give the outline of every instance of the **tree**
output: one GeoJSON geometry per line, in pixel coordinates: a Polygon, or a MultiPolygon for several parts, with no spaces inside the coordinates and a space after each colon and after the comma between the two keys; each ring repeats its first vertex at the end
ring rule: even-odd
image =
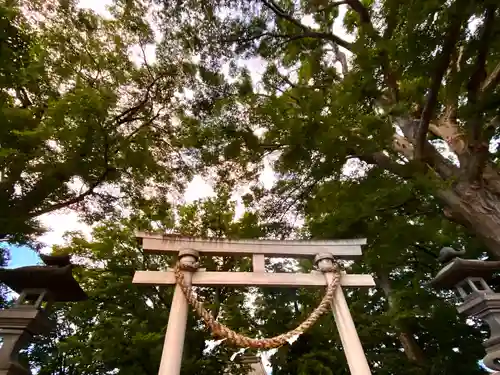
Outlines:
{"type": "Polygon", "coordinates": [[[6,1],[0,7],[0,21],[2,25],[0,36],[1,59],[0,84],[1,126],[0,135],[0,241],[32,242],[42,230],[38,221],[40,215],[66,208],[77,208],[89,222],[104,218],[139,199],[146,199],[145,190],[151,199],[158,193],[163,196],[180,188],[190,171],[177,149],[171,121],[171,110],[177,99],[174,95],[186,76],[173,55],[166,61],[156,64],[147,61],[146,54],[135,62],[130,49],[144,50],[155,38],[149,23],[136,15],[144,15],[148,8],[135,4],[133,14],[116,5],[112,10],[115,18],[106,19],[89,10],[79,9],[74,1],[52,1],[30,2],[6,1]]]}
{"type": "Polygon", "coordinates": [[[493,256],[500,256],[500,194],[497,162],[498,112],[500,75],[498,5],[495,1],[477,2],[414,1],[406,3],[388,0],[375,2],[354,0],[338,1],[280,1],[270,0],[234,1],[207,0],[202,2],[184,1],[162,3],[164,44],[181,39],[188,53],[200,56],[199,69],[222,78],[220,67],[225,65],[233,82],[222,79],[224,84],[212,81],[212,85],[226,88],[227,96],[199,94],[191,103],[194,110],[185,113],[186,140],[195,136],[212,137],[204,149],[205,155],[212,155],[218,162],[235,160],[254,163],[262,156],[273,152],[277,155],[276,170],[282,183],[278,191],[300,202],[302,197],[312,194],[321,181],[340,178],[347,161],[354,158],[367,169],[378,169],[388,176],[396,176],[399,184],[410,184],[424,194],[431,194],[438,200],[446,217],[463,225],[480,238],[493,256]],[[254,88],[245,61],[259,62],[266,68],[259,89],[254,88]],[[348,35],[338,36],[340,23],[347,29],[348,35]],[[198,17],[184,17],[189,13],[198,17]]]}
{"type": "MultiPolygon", "coordinates": [[[[302,235],[309,238],[367,237],[369,241],[363,269],[376,275],[379,288],[374,296],[353,292],[355,318],[362,327],[362,338],[375,373],[468,373],[480,372],[475,361],[483,355],[479,345],[468,351],[469,345],[480,342],[478,326],[468,327],[450,305],[439,301],[452,298],[446,294],[437,294],[426,284],[438,270],[435,258],[440,247],[446,245],[467,248],[472,256],[482,256],[483,247],[441,215],[463,224],[487,245],[492,255],[500,254],[493,240],[497,232],[479,224],[494,219],[495,209],[487,212],[466,194],[495,203],[496,197],[490,193],[497,175],[485,171],[496,163],[494,152],[489,156],[488,167],[480,168],[482,185],[466,176],[472,159],[484,151],[477,152],[464,145],[460,152],[445,132],[464,132],[465,142],[475,143],[468,123],[479,111],[484,124],[494,120],[498,110],[492,102],[499,96],[495,85],[488,94],[480,93],[473,104],[468,94],[474,90],[468,83],[477,65],[476,53],[486,39],[490,39],[488,58],[482,62],[489,78],[495,78],[498,46],[494,38],[497,26],[483,32],[497,11],[484,18],[488,4],[471,3],[469,8],[455,2],[449,9],[440,3],[414,2],[409,5],[387,1],[374,3],[346,2],[278,2],[264,0],[240,2],[209,1],[201,2],[163,2],[165,44],[176,39],[184,40],[187,52],[200,55],[201,86],[211,85],[220,91],[202,90],[182,112],[186,145],[199,149],[202,160],[216,166],[240,164],[247,173],[265,156],[274,157],[278,181],[270,199],[257,190],[247,198],[260,201],[261,215],[289,220],[285,213],[293,208],[307,223],[302,235]],[[461,30],[452,50],[462,49],[460,72],[454,70],[458,60],[446,63],[447,47],[441,41],[454,26],[461,30]],[[244,63],[259,61],[266,70],[257,87],[244,63]],[[338,15],[351,33],[349,42],[335,35],[334,22],[338,15]],[[183,23],[183,8],[199,16],[183,23]],[[477,33],[466,27],[476,14],[477,33]],[[440,61],[445,62],[446,77],[438,77],[440,61]],[[416,141],[421,124],[425,129],[425,141],[416,141]],[[458,160],[446,154],[447,149],[460,154],[458,160]],[[464,358],[458,368],[452,364],[457,357],[464,358]],[[429,89],[438,82],[438,96],[429,89]],[[455,325],[457,334],[443,328],[455,325]],[[201,147],[192,139],[205,140],[201,147]],[[452,342],[460,337],[457,348],[452,342]],[[220,67],[228,67],[226,75],[220,67]]],[[[274,361],[274,373],[334,373],[342,356],[333,339],[336,331],[329,325],[299,340],[296,347],[280,349],[274,361]]],[[[263,291],[261,317],[269,336],[281,331],[286,324],[293,326],[313,303],[308,292],[263,291]]],[[[496,135],[483,133],[490,142],[496,135]]]]}
{"type": "MultiPolygon", "coordinates": [[[[149,256],[143,253],[134,236],[136,230],[152,230],[160,225],[184,234],[199,235],[212,231],[229,236],[254,230],[248,220],[234,221],[234,207],[222,188],[216,197],[181,207],[176,211],[165,212],[165,207],[150,207],[144,211],[137,211],[128,219],[124,219],[119,222],[105,222],[95,228],[92,241],[87,241],[76,233],[70,235],[67,246],[56,247],[53,253],[69,253],[84,266],[78,269],[76,277],[89,296],[87,301],[71,305],[67,304],[56,306],[51,317],[59,322],[56,329],[51,335],[38,339],[26,353],[33,368],[37,369],[39,374],[112,374],[118,372],[122,374],[156,374],[159,366],[173,288],[145,287],[132,284],[134,271],[142,269],[163,269],[172,264],[172,257],[149,256]],[[179,214],[179,226],[174,225],[173,217],[179,214]],[[195,228],[185,224],[192,220],[198,222],[195,228]]],[[[182,374],[221,374],[227,367],[233,370],[232,374],[237,374],[247,369],[237,370],[229,359],[235,350],[222,345],[203,355],[205,344],[211,337],[196,315],[190,314],[183,361],[182,374]]],[[[200,297],[222,321],[232,326],[242,326],[250,321],[247,308],[243,305],[245,290],[221,288],[215,292],[210,288],[200,288],[196,291],[200,297]]],[[[225,258],[202,259],[202,266],[212,270],[233,270],[248,269],[250,261],[246,260],[228,262],[225,258]]],[[[247,333],[253,332],[253,327],[249,326],[247,333]]]]}
{"type": "MultiPolygon", "coordinates": [[[[183,234],[207,237],[285,237],[291,233],[308,238],[367,237],[370,242],[362,264],[351,265],[353,272],[362,271],[376,274],[379,290],[349,293],[354,317],[375,373],[472,374],[478,371],[475,361],[483,355],[479,325],[469,326],[454,311],[449,294],[435,292],[426,283],[437,270],[435,255],[443,244],[468,248],[472,256],[484,256],[482,247],[454,224],[442,219],[443,202],[449,216],[476,232],[494,255],[497,248],[491,223],[496,221],[496,210],[480,212],[477,202],[463,198],[470,187],[474,199],[485,195],[488,203],[495,203],[494,155],[480,168],[483,185],[475,186],[477,179],[466,177],[473,159],[482,152],[468,148],[451,148],[461,158],[448,162],[441,151],[447,128],[454,134],[458,125],[471,146],[475,141],[469,122],[494,120],[498,91],[495,85],[475,97],[471,77],[484,60],[487,77],[494,78],[494,66],[498,62],[494,3],[455,3],[446,8],[442,3],[417,1],[405,5],[390,1],[363,4],[350,0],[342,2],[207,1],[161,2],[160,17],[162,40],[157,47],[158,68],[168,64],[173,56],[190,57],[197,55],[199,62],[177,64],[187,74],[186,82],[194,91],[193,96],[175,104],[180,125],[168,134],[199,167],[215,167],[221,179],[236,180],[255,176],[263,156],[277,154],[278,184],[269,197],[256,185],[243,201],[252,209],[234,224],[233,205],[227,202],[232,186],[219,185],[217,198],[181,208],[177,225],[168,206],[137,199],[144,213],[119,223],[107,222],[95,231],[92,243],[75,237],[68,247],[56,251],[72,251],[88,261],[91,267],[82,270],[81,281],[93,297],[88,303],[59,309],[54,314],[72,322],[28,354],[41,373],[70,373],[154,372],[143,360],[157,364],[166,317],[149,307],[157,301],[160,311],[168,310],[155,290],[141,291],[130,286],[131,273],[145,260],[132,240],[132,228],[174,229],[183,234]],[[260,88],[255,88],[244,59],[260,58],[266,69],[260,88]],[[291,208],[303,216],[306,226],[297,233],[281,220],[291,208]],[[331,32],[339,11],[354,40],[347,42],[331,32]],[[446,79],[437,77],[451,42],[463,53],[454,53],[446,79]],[[483,36],[491,40],[488,57],[476,63],[484,42],[483,36]],[[346,173],[346,161],[355,159],[363,163],[356,173],[346,173]],[[463,27],[477,14],[477,34],[463,27]],[[446,115],[456,103],[456,115],[446,115]],[[314,23],[301,19],[306,13],[314,23]],[[457,26],[461,34],[453,41],[457,26]],[[227,67],[229,78],[221,72],[227,67]],[[481,220],[488,224],[478,229],[481,220]],[[129,350],[137,342],[137,350],[129,350]]],[[[199,289],[200,296],[227,325],[246,333],[269,336],[295,326],[317,303],[320,291],[263,290],[257,295],[255,317],[241,305],[246,291],[199,289]]],[[[326,317],[293,345],[281,348],[273,358],[275,374],[345,374],[341,349],[330,317],[326,317]]],[[[216,356],[202,356],[202,343],[209,336],[198,325],[188,338],[184,372],[220,373],[228,353],[224,346],[217,347],[216,356]]],[[[147,2],[115,1],[116,15],[128,27],[145,22],[147,2]]],[[[246,270],[249,261],[232,262],[217,258],[204,261],[209,269],[246,270]]],[[[267,266],[282,269],[298,265],[281,261],[267,266]]],[[[163,261],[149,260],[149,266],[165,267],[163,261]]],[[[300,268],[309,271],[311,262],[302,262],[300,268]]]]}
{"type": "MultiPolygon", "coordinates": [[[[438,270],[433,249],[440,246],[461,244],[480,257],[482,250],[480,244],[462,232],[459,226],[440,217],[437,202],[429,202],[418,216],[410,207],[396,205],[390,211],[374,214],[368,212],[376,207],[358,203],[359,198],[371,194],[365,185],[352,186],[352,182],[332,181],[310,200],[302,235],[315,238],[350,237],[360,233],[371,239],[362,261],[349,266],[347,272],[375,274],[380,287],[373,291],[352,290],[347,293],[350,307],[374,374],[390,374],[402,372],[418,375],[429,374],[480,374],[476,361],[485,354],[480,342],[485,333],[478,323],[466,324],[465,318],[456,313],[450,293],[436,293],[427,283],[438,270]],[[349,212],[362,206],[367,217],[360,220],[349,212]],[[440,230],[434,231],[437,221],[443,222],[440,230]],[[351,183],[351,189],[338,187],[344,183],[351,183]]],[[[89,300],[78,304],[57,306],[53,316],[60,322],[54,334],[35,343],[28,354],[32,364],[42,374],[92,374],[115,373],[153,374],[157,372],[172,289],[136,287],[130,281],[136,269],[164,269],[171,260],[167,257],[146,256],[134,240],[134,231],[160,229],[176,233],[201,237],[258,238],[276,235],[252,208],[248,206],[240,219],[235,219],[235,203],[230,197],[231,186],[222,183],[217,186],[215,197],[197,201],[174,210],[164,206],[148,206],[120,222],[106,222],[95,228],[92,241],[88,241],[75,234],[70,236],[68,246],[54,248],[55,253],[70,253],[86,267],[78,270],[77,278],[89,295],[89,300]]],[[[258,334],[269,337],[293,328],[307,316],[321,298],[322,290],[263,288],[255,291],[223,287],[219,289],[197,288],[198,295],[219,319],[233,329],[254,336],[258,334]],[[245,303],[251,293],[255,299],[252,310],[245,303]]],[[[280,348],[272,357],[273,374],[347,374],[347,366],[332,316],[328,314],[294,344],[280,348]]],[[[221,344],[211,353],[203,353],[204,342],[211,337],[196,315],[190,314],[183,374],[218,373],[230,362],[228,358],[236,350],[221,344]]],[[[202,258],[203,266],[209,270],[230,271],[250,271],[250,259],[221,258],[202,258]]],[[[280,260],[266,263],[269,271],[286,271],[292,268],[308,272],[313,268],[310,260],[295,262],[280,260]]],[[[412,190],[403,185],[392,195],[403,196],[412,190]]],[[[377,180],[382,184],[388,182],[384,175],[377,180]]]]}
{"type": "MultiPolygon", "coordinates": [[[[369,273],[375,276],[378,288],[370,291],[347,290],[349,304],[364,348],[374,374],[392,374],[402,372],[412,374],[462,374],[481,373],[476,361],[485,354],[480,344],[486,333],[479,322],[466,323],[465,317],[458,315],[455,308],[456,301],[449,291],[437,292],[428,284],[440,268],[436,261],[436,249],[445,246],[459,246],[467,248],[473,257],[485,256],[480,242],[469,236],[458,225],[442,218],[437,202],[419,197],[407,198],[416,192],[407,185],[396,185],[384,175],[370,176],[371,185],[348,181],[329,181],[322,184],[313,196],[306,199],[304,227],[299,229],[302,237],[319,239],[365,237],[369,239],[361,261],[346,266],[348,273],[369,273]],[[392,188],[391,193],[381,197],[380,191],[385,192],[388,185],[392,188]]],[[[272,358],[273,374],[349,374],[332,316],[328,315],[292,345],[281,348],[272,358]]],[[[294,327],[309,314],[321,297],[321,291],[262,288],[257,299],[257,318],[261,323],[261,332],[267,337],[294,327]]],[[[284,271],[294,266],[288,262],[281,262],[268,266],[276,271],[284,271]]],[[[298,269],[308,273],[312,267],[311,261],[302,261],[298,269]]],[[[375,169],[369,173],[380,173],[375,169]]]]}
{"type": "MultiPolygon", "coordinates": [[[[436,260],[440,248],[444,246],[467,249],[471,257],[484,258],[485,254],[481,242],[468,234],[458,225],[447,220],[441,214],[439,202],[428,195],[422,195],[410,184],[400,184],[396,176],[389,176],[377,169],[371,169],[361,181],[349,179],[324,181],[317,185],[313,194],[303,197],[300,202],[305,222],[297,234],[304,238],[322,239],[363,237],[368,239],[368,245],[364,247],[362,259],[347,267],[347,272],[373,274],[378,288],[373,291],[349,291],[348,299],[361,339],[374,373],[386,374],[403,372],[415,374],[480,373],[476,360],[485,354],[479,344],[488,333],[479,322],[467,323],[464,316],[458,316],[455,308],[456,299],[449,291],[438,292],[429,284],[441,267],[436,260]]],[[[320,324],[290,348],[284,348],[273,359],[275,373],[308,373],[343,374],[346,368],[335,327],[325,317],[320,324]]],[[[271,317],[265,326],[268,336],[280,329],[274,323],[292,326],[303,318],[321,296],[306,291],[286,292],[263,290],[264,306],[261,317],[271,317]],[[281,320],[273,314],[276,304],[285,310],[286,318],[281,320]]],[[[312,267],[311,262],[303,262],[300,266],[307,273],[312,267]]]]}
{"type": "MultiPolygon", "coordinates": [[[[373,296],[359,293],[352,306],[360,320],[362,340],[368,344],[369,357],[382,373],[395,372],[397,368],[416,374],[441,373],[479,373],[477,362],[484,354],[479,344],[484,333],[477,321],[468,326],[463,316],[457,316],[455,307],[456,299],[449,291],[435,293],[430,283],[441,267],[436,261],[436,249],[446,246],[465,247],[473,257],[484,257],[483,249],[479,241],[467,235],[458,225],[449,222],[441,216],[437,201],[414,196],[416,190],[404,185],[397,186],[384,175],[372,175],[370,181],[378,185],[359,184],[348,181],[331,181],[322,185],[318,195],[308,201],[306,232],[315,238],[350,237],[360,233],[370,239],[361,262],[352,266],[352,272],[368,272],[375,276],[378,288],[373,296]],[[391,193],[382,197],[378,192],[385,191],[387,185],[392,187],[391,193]],[[455,358],[461,357],[460,367],[454,367],[455,358]],[[406,358],[400,357],[403,351],[406,358]]],[[[378,174],[378,170],[371,170],[371,174],[378,174]]]]}

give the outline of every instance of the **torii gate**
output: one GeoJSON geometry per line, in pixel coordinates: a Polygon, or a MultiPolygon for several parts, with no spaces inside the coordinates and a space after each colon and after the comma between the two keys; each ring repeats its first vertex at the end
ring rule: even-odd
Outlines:
{"type": "MultiPolygon", "coordinates": [[[[305,241],[253,240],[202,240],[143,233],[138,233],[137,238],[141,240],[144,251],[151,254],[178,254],[178,263],[196,272],[182,271],[184,283],[188,285],[210,286],[313,287],[325,286],[331,284],[334,277],[333,273],[328,271],[332,269],[334,259],[355,259],[362,255],[361,246],[366,244],[366,240],[305,241]],[[197,263],[200,253],[205,256],[252,256],[253,272],[209,272],[201,269],[196,270],[192,267],[197,263]],[[315,262],[320,270],[309,273],[269,273],[265,271],[265,257],[302,258],[315,258],[315,262]]],[[[176,284],[170,312],[159,371],[158,375],[179,375],[180,371],[189,306],[181,286],[177,283],[174,270],[170,269],[166,271],[136,271],[132,283],[153,286],[176,284]]],[[[372,275],[354,275],[341,272],[340,286],[335,289],[331,307],[350,371],[352,375],[371,375],[370,370],[341,286],[348,287],[374,287],[375,283],[372,275]]]]}

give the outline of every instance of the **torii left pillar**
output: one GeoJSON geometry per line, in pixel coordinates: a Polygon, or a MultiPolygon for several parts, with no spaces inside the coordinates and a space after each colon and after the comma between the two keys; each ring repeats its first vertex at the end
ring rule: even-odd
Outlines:
{"type": "MultiPolygon", "coordinates": [[[[189,308],[188,303],[179,285],[176,284],[173,297],[164,343],[158,375],[166,375],[179,373],[181,366],[182,357],[185,338],[186,326],[189,308]]],[[[198,252],[193,250],[183,250],[179,252],[179,262],[184,265],[194,268],[198,260],[199,256],[198,252]]],[[[190,286],[192,279],[192,272],[186,271],[184,274],[185,283],[190,286]]]]}

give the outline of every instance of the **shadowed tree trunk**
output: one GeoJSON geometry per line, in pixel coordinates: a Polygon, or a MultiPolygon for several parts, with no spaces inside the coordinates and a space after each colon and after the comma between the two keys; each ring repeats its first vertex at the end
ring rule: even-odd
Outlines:
{"type": "Polygon", "coordinates": [[[436,149],[430,142],[426,141],[421,159],[416,160],[415,147],[417,143],[415,133],[418,128],[418,121],[406,118],[396,119],[396,123],[403,132],[404,136],[395,135],[393,145],[394,150],[408,160],[408,164],[400,164],[393,161],[385,154],[380,152],[363,159],[406,179],[413,180],[421,178],[423,170],[429,174],[436,184],[435,196],[444,204],[444,216],[466,227],[478,236],[488,248],[493,257],[500,258],[500,176],[496,167],[488,160],[489,156],[486,145],[486,150],[466,145],[471,142],[460,131],[458,124],[443,119],[439,125],[432,125],[430,129],[433,135],[438,136],[447,142],[449,148],[457,157],[458,163],[452,162],[436,149]]]}
{"type": "MultiPolygon", "coordinates": [[[[412,332],[401,322],[396,319],[394,322],[394,326],[397,331],[397,335],[407,357],[411,361],[423,366],[425,363],[425,355],[414,337],[412,332]]],[[[390,281],[387,275],[380,271],[377,275],[377,284],[383,291],[387,299],[388,307],[389,312],[393,314],[397,313],[398,308],[396,303],[395,303],[390,281]]]]}

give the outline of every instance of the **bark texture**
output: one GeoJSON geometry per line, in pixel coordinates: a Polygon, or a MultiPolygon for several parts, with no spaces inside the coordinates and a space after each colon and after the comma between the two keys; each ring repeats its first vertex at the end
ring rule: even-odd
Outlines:
{"type": "MultiPolygon", "coordinates": [[[[436,186],[435,196],[441,201],[444,207],[444,213],[446,217],[464,226],[477,235],[483,242],[493,257],[500,258],[500,175],[496,167],[490,162],[487,148],[488,140],[484,140],[484,146],[473,144],[467,136],[463,134],[458,125],[449,119],[443,119],[430,125],[429,132],[446,143],[449,150],[448,155],[455,155],[455,160],[451,157],[438,151],[436,144],[426,140],[423,149],[423,153],[418,160],[415,152],[416,138],[419,120],[406,117],[395,119],[395,123],[403,134],[395,134],[392,147],[402,158],[406,160],[406,164],[397,163],[381,153],[377,157],[372,156],[371,161],[381,167],[407,179],[413,179],[425,173],[435,180],[436,186]]],[[[491,123],[495,127],[499,125],[499,120],[495,118],[491,123]]]]}

